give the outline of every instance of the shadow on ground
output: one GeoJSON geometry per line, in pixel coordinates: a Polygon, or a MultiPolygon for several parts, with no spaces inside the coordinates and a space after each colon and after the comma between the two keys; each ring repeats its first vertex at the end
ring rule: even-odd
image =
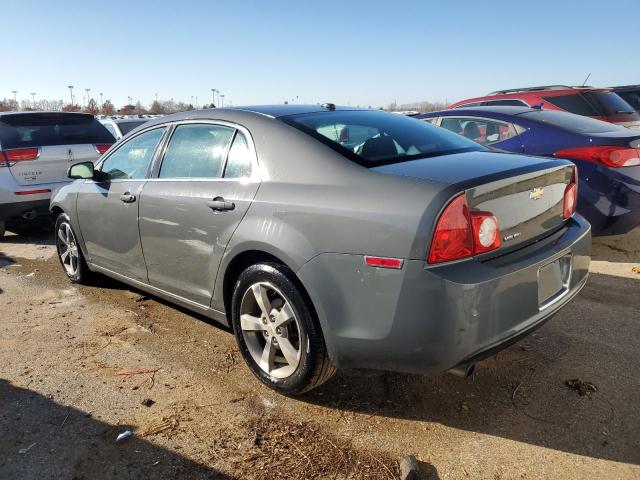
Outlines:
{"type": "Polygon", "coordinates": [[[61,405],[35,392],[14,386],[5,380],[0,379],[0,453],[0,478],[19,480],[48,478],[87,479],[141,478],[154,479],[186,478],[193,479],[227,479],[231,478],[170,451],[166,450],[140,438],[134,438],[116,445],[115,440],[117,434],[127,429],[126,425],[114,426],[95,419],[81,411],[61,405]]]}
{"type": "Polygon", "coordinates": [[[459,429],[497,436],[569,453],[633,464],[640,464],[640,413],[637,407],[640,396],[640,384],[636,372],[640,359],[636,340],[640,338],[639,305],[640,280],[592,273],[588,284],[578,298],[533,335],[499,354],[480,363],[474,376],[466,379],[447,375],[436,377],[367,371],[344,371],[327,384],[303,397],[303,401],[336,409],[383,417],[434,422],[459,429]],[[582,396],[564,383],[575,378],[594,383],[598,391],[582,396]]]}

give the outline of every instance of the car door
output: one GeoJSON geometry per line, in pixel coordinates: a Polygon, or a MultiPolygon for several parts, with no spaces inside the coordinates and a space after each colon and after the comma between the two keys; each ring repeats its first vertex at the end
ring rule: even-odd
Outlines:
{"type": "Polygon", "coordinates": [[[176,125],[155,170],[154,178],[145,183],[140,204],[140,232],[148,273],[150,285],[200,305],[209,307],[219,263],[228,241],[245,214],[259,187],[254,146],[248,132],[234,125],[211,122],[184,122],[176,125]]]}
{"type": "Polygon", "coordinates": [[[77,203],[77,211],[80,228],[91,264],[142,282],[147,282],[147,273],[140,241],[138,222],[140,196],[148,175],[153,157],[167,129],[166,127],[159,127],[142,132],[124,142],[114,151],[110,153],[98,167],[97,180],[87,181],[80,188],[77,203]]]}
{"type": "Polygon", "coordinates": [[[441,117],[440,126],[448,129],[466,137],[482,145],[511,152],[522,153],[524,148],[519,136],[520,132],[512,123],[478,117],[441,117]]]}

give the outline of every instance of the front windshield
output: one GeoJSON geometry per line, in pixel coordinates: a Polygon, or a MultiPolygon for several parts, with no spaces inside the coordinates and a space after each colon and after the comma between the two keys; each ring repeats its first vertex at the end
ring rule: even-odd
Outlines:
{"type": "Polygon", "coordinates": [[[336,150],[355,162],[368,167],[454,153],[469,151],[485,151],[484,147],[466,138],[417,119],[375,110],[349,111],[344,110],[295,115],[280,118],[285,122],[305,132],[336,150]]]}

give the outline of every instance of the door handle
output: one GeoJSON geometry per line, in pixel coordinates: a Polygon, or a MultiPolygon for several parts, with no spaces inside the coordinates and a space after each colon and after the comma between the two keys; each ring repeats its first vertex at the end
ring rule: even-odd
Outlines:
{"type": "Polygon", "coordinates": [[[130,193],[131,192],[127,192],[121,195],[120,196],[120,200],[125,203],[132,203],[136,201],[136,196],[130,193]]]}
{"type": "Polygon", "coordinates": [[[225,201],[223,197],[215,197],[214,199],[207,202],[208,207],[215,211],[229,211],[235,209],[235,204],[229,201],[225,201]]]}

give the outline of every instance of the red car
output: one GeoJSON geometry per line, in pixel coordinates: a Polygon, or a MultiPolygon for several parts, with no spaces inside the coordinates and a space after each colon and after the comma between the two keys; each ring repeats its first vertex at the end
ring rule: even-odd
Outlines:
{"type": "Polygon", "coordinates": [[[610,88],[576,87],[556,85],[496,91],[482,97],[473,98],[457,102],[448,107],[449,109],[464,107],[493,106],[524,106],[565,111],[617,124],[636,129],[640,129],[640,114],[621,97],[610,88]]]}

